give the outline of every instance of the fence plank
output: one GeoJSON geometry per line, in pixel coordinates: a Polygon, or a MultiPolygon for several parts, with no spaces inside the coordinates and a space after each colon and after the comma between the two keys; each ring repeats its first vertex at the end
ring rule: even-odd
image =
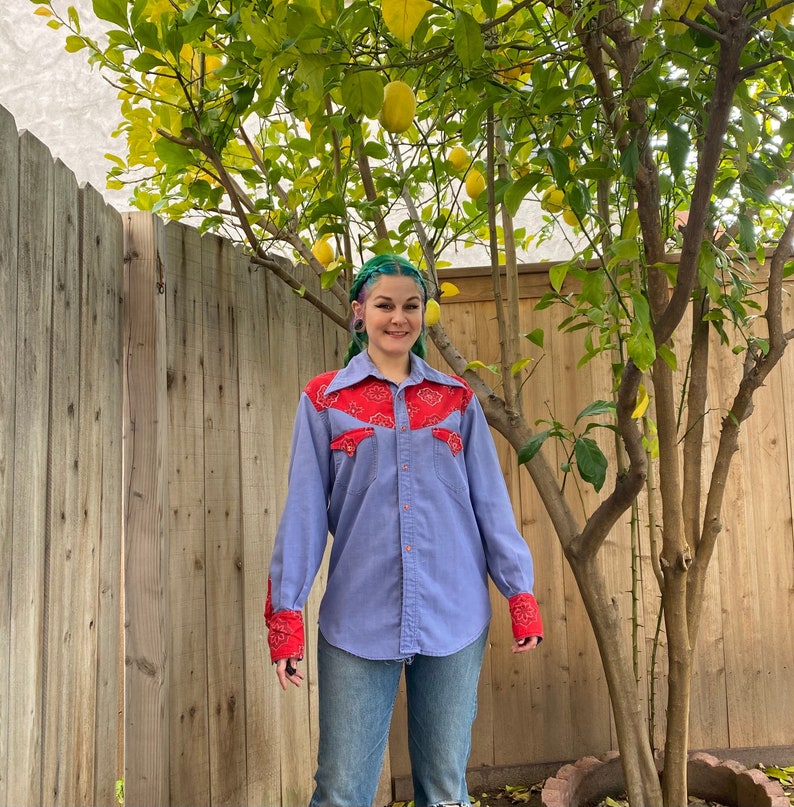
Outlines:
{"type": "Polygon", "coordinates": [[[235,304],[235,249],[230,243],[214,237],[205,237],[202,242],[204,393],[204,486],[205,494],[208,684],[211,800],[213,804],[246,804],[245,709],[243,672],[242,583],[242,552],[240,526],[240,471],[237,361],[238,357],[235,304]]]}
{"type": "MultiPolygon", "coordinates": [[[[794,692],[794,669],[790,661],[794,656],[794,640],[791,629],[794,624],[794,541],[781,542],[778,537],[785,534],[792,526],[791,419],[786,416],[794,390],[790,369],[788,373],[776,373],[758,393],[756,405],[760,417],[752,417],[748,423],[747,442],[757,448],[758,454],[747,475],[754,481],[750,501],[758,531],[746,535],[746,551],[757,555],[759,633],[763,663],[761,684],[765,695],[764,712],[770,717],[758,726],[758,743],[788,742],[794,733],[790,728],[784,729],[771,718],[781,703],[791,702],[794,692]],[[766,637],[776,637],[769,642],[766,637]]],[[[789,296],[786,301],[789,324],[794,318],[794,307],[789,296]]]]}
{"type": "MultiPolygon", "coordinates": [[[[528,704],[521,704],[520,714],[530,728],[524,749],[523,761],[553,761],[567,758],[572,742],[572,725],[569,653],[564,590],[560,583],[563,578],[566,563],[549,517],[527,471],[517,467],[513,460],[510,472],[520,474],[521,516],[521,530],[533,554],[535,573],[535,595],[542,613],[546,637],[538,649],[529,655],[533,686],[528,704]],[[555,732],[541,730],[547,715],[556,715],[555,732]]],[[[522,326],[527,332],[540,327],[545,333],[545,356],[533,347],[526,347],[528,355],[538,360],[532,366],[532,374],[522,390],[527,413],[533,411],[537,419],[552,406],[551,397],[554,386],[553,371],[550,355],[555,329],[550,310],[526,311],[529,305],[525,305],[526,324],[522,326]]],[[[536,429],[541,430],[545,427],[541,423],[536,429]]]]}
{"type": "Polygon", "coordinates": [[[79,194],[75,177],[59,163],[56,167],[54,254],[54,296],[52,308],[52,387],[48,505],[49,541],[46,569],[47,602],[44,636],[45,667],[44,698],[46,710],[42,741],[42,795],[44,803],[63,804],[91,804],[93,800],[93,682],[94,656],[82,652],[89,630],[84,630],[86,577],[90,576],[93,563],[81,553],[80,462],[80,313],[80,291],[79,194]]]}
{"type": "MultiPolygon", "coordinates": [[[[17,274],[19,207],[19,154],[18,135],[13,117],[0,105],[0,209],[3,213],[0,217],[0,341],[9,348],[0,352],[0,537],[0,580],[5,591],[10,591],[12,584],[12,549],[14,541],[13,508],[15,455],[14,446],[16,399],[16,351],[11,348],[17,342],[17,274]]],[[[8,804],[9,773],[8,769],[10,712],[9,689],[11,669],[11,601],[7,595],[0,598],[0,804],[8,804]]]]}
{"type": "MultiPolygon", "coordinates": [[[[269,393],[273,408],[273,448],[272,479],[276,495],[277,513],[281,513],[286,494],[292,430],[300,383],[295,371],[298,360],[296,340],[286,334],[296,334],[298,296],[270,274],[267,287],[270,340],[270,363],[272,378],[269,393]]],[[[284,693],[274,687],[271,679],[274,695],[280,699],[282,735],[278,748],[281,764],[281,805],[307,804],[311,796],[314,761],[311,756],[309,697],[306,687],[284,693]]],[[[304,610],[305,622],[315,617],[304,610]]]]}
{"type": "Polygon", "coordinates": [[[281,693],[270,663],[263,615],[269,562],[277,521],[273,474],[273,408],[282,404],[272,393],[270,361],[270,335],[268,329],[268,300],[265,270],[250,263],[238,273],[237,289],[239,328],[239,384],[241,460],[241,507],[242,511],[246,740],[249,804],[279,804],[281,796],[279,748],[281,735],[281,693]]]}
{"type": "Polygon", "coordinates": [[[170,771],[171,806],[210,804],[209,740],[207,690],[206,595],[206,562],[204,505],[203,362],[203,316],[201,266],[201,239],[196,230],[172,223],[166,226],[167,253],[165,279],[167,319],[167,360],[169,435],[168,445],[169,553],[170,675],[169,679],[170,771]]]}
{"type": "Polygon", "coordinates": [[[168,620],[166,587],[168,578],[167,523],[167,409],[165,331],[165,298],[158,290],[165,252],[161,222],[145,214],[127,214],[126,223],[125,255],[127,262],[125,282],[126,317],[125,322],[125,365],[124,472],[126,656],[125,697],[125,793],[129,804],[169,804],[168,683],[168,620]]]}
{"type": "Polygon", "coordinates": [[[53,162],[46,147],[28,133],[22,133],[19,143],[20,167],[19,171],[20,209],[26,212],[19,225],[16,363],[15,465],[14,478],[11,602],[8,767],[13,776],[9,781],[8,800],[10,804],[29,805],[40,803],[43,659],[44,571],[46,532],[52,289],[53,185],[53,162]]]}
{"type": "Polygon", "coordinates": [[[87,749],[93,762],[93,792],[86,804],[114,804],[114,784],[123,774],[123,728],[119,712],[123,705],[122,669],[119,652],[122,630],[120,619],[123,553],[122,526],[119,515],[122,511],[122,442],[119,426],[123,417],[123,242],[122,217],[106,204],[97,190],[87,187],[82,190],[81,340],[81,372],[80,395],[81,422],[80,497],[82,512],[81,553],[92,563],[91,586],[87,591],[82,628],[86,636],[86,664],[94,664],[94,692],[86,694],[86,700],[93,705],[94,732],[87,749]]]}

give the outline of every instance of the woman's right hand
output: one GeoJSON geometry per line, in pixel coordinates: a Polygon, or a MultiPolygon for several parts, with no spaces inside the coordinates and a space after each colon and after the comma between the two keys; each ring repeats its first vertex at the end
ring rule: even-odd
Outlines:
{"type": "Polygon", "coordinates": [[[304,677],[303,672],[296,667],[301,659],[295,658],[281,659],[276,662],[276,673],[283,690],[286,690],[288,681],[299,688],[304,677]]]}

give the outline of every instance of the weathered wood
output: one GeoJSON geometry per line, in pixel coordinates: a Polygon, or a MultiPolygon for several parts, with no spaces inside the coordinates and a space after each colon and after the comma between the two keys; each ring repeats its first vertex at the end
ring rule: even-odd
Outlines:
{"type": "MultiPolygon", "coordinates": [[[[94,634],[94,664],[96,668],[94,702],[93,773],[93,804],[112,804],[115,798],[115,782],[124,775],[123,723],[119,711],[123,701],[122,659],[118,656],[123,627],[121,622],[123,549],[122,524],[122,436],[119,426],[123,418],[123,300],[124,278],[123,250],[124,238],[121,216],[106,204],[98,192],[88,186],[82,192],[82,279],[83,301],[81,308],[81,423],[87,413],[94,436],[90,450],[98,456],[98,478],[93,485],[93,502],[80,498],[84,513],[94,513],[93,520],[98,529],[92,560],[96,567],[95,585],[89,592],[88,613],[84,616],[83,630],[94,634]],[[86,317],[86,298],[92,295],[91,309],[97,317],[86,317]]],[[[85,515],[82,530],[86,529],[89,518],[85,515]]],[[[88,436],[81,425],[81,437],[88,436]]]]}
{"type": "Polygon", "coordinates": [[[46,804],[89,804],[93,802],[94,672],[97,657],[91,640],[91,630],[82,630],[88,611],[85,601],[94,564],[82,554],[80,492],[80,383],[81,367],[80,342],[80,230],[79,195],[76,179],[60,164],[56,165],[55,177],[54,264],[54,286],[52,312],[52,364],[48,523],[49,540],[45,567],[47,594],[44,637],[45,668],[44,697],[46,709],[42,741],[42,798],[46,804]]]}
{"type": "Polygon", "coordinates": [[[125,383],[124,452],[125,608],[126,675],[125,680],[125,790],[128,804],[169,804],[168,665],[168,567],[167,426],[165,297],[157,288],[163,279],[165,249],[162,225],[157,219],[143,214],[127,214],[125,233],[125,344],[124,379],[125,383]]]}
{"type": "MultiPolygon", "coordinates": [[[[515,459],[510,459],[505,472],[520,476],[521,516],[521,531],[532,551],[535,571],[535,593],[544,621],[545,639],[538,649],[530,653],[527,661],[532,673],[532,688],[529,701],[520,705],[521,719],[528,728],[523,760],[549,760],[565,758],[572,743],[573,721],[571,711],[569,649],[564,591],[559,582],[563,579],[566,563],[551,523],[528,473],[518,466],[515,459]],[[555,731],[546,731],[541,728],[550,715],[556,715],[555,731]]],[[[531,375],[523,387],[523,401],[527,412],[543,413],[551,408],[554,379],[550,354],[553,349],[556,329],[549,309],[537,312],[532,311],[530,305],[524,304],[525,332],[541,327],[545,335],[545,354],[528,342],[525,348],[528,357],[533,357],[531,375]]],[[[545,424],[539,424],[536,429],[542,430],[545,424]]]]}
{"type": "Polygon", "coordinates": [[[49,445],[51,329],[53,242],[53,162],[46,147],[28,133],[22,133],[19,142],[19,206],[26,214],[19,219],[16,356],[16,394],[11,566],[13,573],[9,590],[11,612],[9,654],[11,661],[9,681],[9,733],[6,759],[10,776],[7,794],[8,803],[23,805],[41,803],[41,743],[44,705],[42,691],[44,676],[43,633],[45,605],[45,561],[47,498],[47,465],[49,445]]]}
{"type": "Polygon", "coordinates": [[[205,581],[206,569],[204,503],[203,366],[203,319],[200,236],[194,229],[170,223],[166,228],[165,286],[167,329],[168,429],[169,562],[170,670],[168,699],[170,735],[170,788],[172,805],[210,804],[205,581]]]}
{"type": "MultiPolygon", "coordinates": [[[[11,591],[12,571],[14,476],[15,459],[14,448],[16,397],[16,352],[14,348],[17,338],[17,275],[19,208],[19,154],[18,135],[13,117],[0,105],[0,209],[3,213],[0,217],[0,341],[8,348],[0,352],[0,537],[0,584],[4,591],[11,591]]],[[[8,745],[11,708],[9,686],[11,670],[11,599],[4,595],[0,600],[0,804],[8,804],[9,771],[8,766],[8,745]]]]}
{"type": "MultiPolygon", "coordinates": [[[[318,698],[316,649],[318,636],[317,617],[327,578],[328,551],[330,547],[330,540],[326,548],[324,560],[315,578],[305,609],[306,615],[305,628],[307,655],[305,666],[309,716],[310,722],[309,731],[310,737],[309,760],[316,760],[317,756],[319,728],[318,721],[319,707],[318,698]]],[[[310,306],[298,304],[295,309],[297,359],[296,398],[310,379],[326,369],[323,340],[324,334],[322,319],[318,312],[310,306]]],[[[317,277],[309,277],[307,287],[315,294],[322,293],[317,277]]]]}
{"type": "Polygon", "coordinates": [[[277,521],[277,507],[273,491],[272,467],[273,449],[273,409],[282,403],[272,395],[270,360],[270,334],[268,328],[268,298],[266,272],[249,263],[237,275],[237,308],[239,343],[239,395],[242,535],[243,541],[243,565],[246,745],[249,804],[276,804],[281,802],[281,763],[278,752],[281,733],[280,717],[282,698],[270,661],[263,616],[269,563],[277,521]]]}
{"type": "Polygon", "coordinates": [[[240,516],[240,456],[237,363],[238,355],[235,298],[235,249],[230,243],[214,237],[205,237],[202,242],[204,393],[204,462],[208,683],[211,799],[213,803],[235,805],[246,802],[245,705],[244,689],[242,559],[240,516]]]}
{"type": "MultiPolygon", "coordinates": [[[[276,509],[279,516],[286,496],[291,439],[295,412],[302,380],[297,377],[298,353],[296,336],[297,306],[300,302],[296,295],[272,277],[268,276],[268,309],[270,337],[270,364],[272,376],[269,392],[273,405],[274,454],[272,466],[272,480],[276,497],[276,509]]],[[[296,690],[290,686],[288,692],[282,692],[274,683],[275,675],[271,672],[271,691],[280,699],[281,719],[281,738],[277,747],[281,762],[281,804],[308,804],[313,787],[312,778],[315,760],[311,755],[311,741],[308,685],[296,690]]],[[[306,623],[317,616],[304,610],[304,619],[306,623]]]]}
{"type": "MultiPolygon", "coordinates": [[[[779,424],[776,442],[762,444],[764,451],[753,469],[755,482],[764,492],[762,514],[766,528],[763,533],[752,536],[752,551],[758,547],[761,602],[761,634],[764,640],[766,707],[770,717],[767,724],[768,735],[761,742],[774,744],[791,743],[791,726],[776,717],[782,704],[794,702],[794,632],[790,629],[794,622],[794,541],[791,536],[794,519],[794,428],[791,422],[791,402],[794,398],[794,362],[789,351],[784,362],[769,384],[769,396],[759,396],[758,407],[772,406],[779,424]],[[775,478],[767,490],[766,481],[771,474],[775,478]]],[[[794,322],[794,302],[790,294],[784,297],[784,323],[794,322]]],[[[751,434],[748,441],[753,444],[751,434]]]]}

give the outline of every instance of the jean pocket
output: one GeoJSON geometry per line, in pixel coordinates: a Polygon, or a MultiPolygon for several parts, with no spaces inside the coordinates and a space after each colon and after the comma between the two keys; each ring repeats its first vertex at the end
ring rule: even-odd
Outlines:
{"type": "Polygon", "coordinates": [[[433,427],[432,431],[434,447],[434,465],[438,479],[455,492],[460,492],[467,489],[467,481],[463,451],[463,442],[459,433],[445,428],[433,427]]]}
{"type": "Polygon", "coordinates": [[[342,433],[331,441],[330,446],[333,452],[336,475],[334,484],[342,486],[348,493],[355,495],[365,492],[375,479],[377,472],[377,442],[375,438],[375,429],[371,427],[361,427],[342,433]]]}

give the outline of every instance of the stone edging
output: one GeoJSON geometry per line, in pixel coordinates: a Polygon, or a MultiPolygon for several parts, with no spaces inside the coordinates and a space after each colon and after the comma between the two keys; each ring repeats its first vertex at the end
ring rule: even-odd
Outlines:
{"type": "MultiPolygon", "coordinates": [[[[769,778],[758,769],[749,769],[734,760],[722,761],[710,754],[702,752],[694,752],[689,754],[688,771],[688,784],[690,795],[712,800],[728,805],[752,805],[756,807],[792,807],[779,782],[769,778]]],[[[564,765],[555,776],[547,779],[542,790],[541,799],[544,807],[581,807],[598,802],[608,795],[614,796],[623,790],[623,776],[618,752],[610,752],[599,759],[592,756],[584,757],[573,764],[564,765]]],[[[656,765],[661,770],[663,757],[657,754],[656,765]]]]}

